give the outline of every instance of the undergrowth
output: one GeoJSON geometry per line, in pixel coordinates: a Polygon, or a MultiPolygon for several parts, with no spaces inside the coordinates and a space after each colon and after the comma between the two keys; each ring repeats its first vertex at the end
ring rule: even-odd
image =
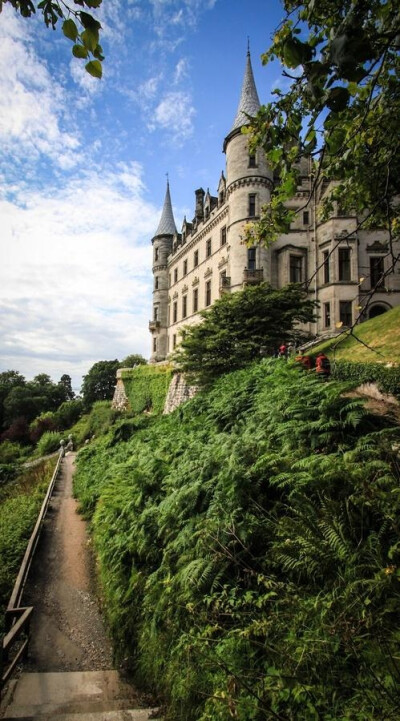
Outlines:
{"type": "Polygon", "coordinates": [[[129,659],[138,679],[163,697],[170,721],[257,721],[262,719],[344,721],[400,718],[399,680],[400,676],[398,614],[400,600],[399,543],[399,487],[398,430],[387,419],[371,417],[361,400],[343,396],[349,385],[323,381],[277,360],[265,361],[221,378],[207,394],[200,394],[168,417],[147,418],[135,427],[119,426],[79,454],[74,486],[84,513],[91,518],[106,612],[119,658],[129,659]]]}
{"type": "Polygon", "coordinates": [[[58,459],[50,459],[35,467],[26,469],[15,479],[0,487],[0,634],[4,629],[4,614],[28,541],[33,529],[56,463],[58,459]]]}

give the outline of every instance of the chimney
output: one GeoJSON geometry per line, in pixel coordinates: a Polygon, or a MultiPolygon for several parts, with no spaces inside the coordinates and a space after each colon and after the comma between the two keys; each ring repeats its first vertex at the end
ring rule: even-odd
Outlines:
{"type": "Polygon", "coordinates": [[[204,201],[205,191],[201,188],[195,191],[196,203],[195,212],[195,216],[197,220],[203,220],[204,216],[204,201]]]}

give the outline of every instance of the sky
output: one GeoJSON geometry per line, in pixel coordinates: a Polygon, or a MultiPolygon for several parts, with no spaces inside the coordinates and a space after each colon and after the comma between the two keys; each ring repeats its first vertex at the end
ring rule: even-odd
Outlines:
{"type": "Polygon", "coordinates": [[[102,80],[94,79],[84,71],[84,61],[71,57],[72,43],[58,30],[46,29],[40,14],[24,20],[6,3],[0,16],[0,370],[17,369],[29,380],[39,373],[48,373],[55,382],[65,373],[71,375],[74,389],[79,391],[83,376],[97,360],[123,359],[132,352],[150,357],[150,335],[148,330],[152,297],[152,239],[160,218],[168,175],[176,224],[179,230],[184,216],[193,217],[195,188],[202,187],[215,194],[225,159],[221,146],[233,123],[239,100],[249,38],[254,74],[261,102],[269,102],[273,87],[284,85],[278,65],[263,67],[260,59],[283,15],[281,0],[104,0],[99,10],[93,12],[102,24],[101,42],[105,57],[102,80]]]}

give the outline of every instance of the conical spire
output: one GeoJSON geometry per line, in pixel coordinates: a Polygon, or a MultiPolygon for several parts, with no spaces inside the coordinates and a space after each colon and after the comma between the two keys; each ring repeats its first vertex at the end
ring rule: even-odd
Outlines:
{"type": "Polygon", "coordinates": [[[160,221],[154,237],[161,235],[174,235],[177,231],[175,224],[172,208],[171,201],[169,186],[169,182],[167,179],[167,186],[163,209],[160,221]]]}
{"type": "Polygon", "coordinates": [[[250,52],[248,48],[247,55],[246,67],[242,86],[241,95],[237,112],[233,125],[230,132],[231,132],[249,123],[248,116],[254,117],[257,113],[260,107],[260,103],[256,87],[251,63],[250,52]]]}

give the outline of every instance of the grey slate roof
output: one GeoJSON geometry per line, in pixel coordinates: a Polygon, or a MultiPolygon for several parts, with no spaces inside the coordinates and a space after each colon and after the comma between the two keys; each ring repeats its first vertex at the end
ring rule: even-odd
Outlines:
{"type": "Polygon", "coordinates": [[[163,209],[158,227],[153,237],[160,235],[174,235],[177,231],[175,224],[172,208],[170,194],[169,186],[169,182],[167,180],[167,186],[163,209]]]}
{"type": "Polygon", "coordinates": [[[247,55],[246,68],[242,86],[241,95],[238,108],[234,122],[230,132],[231,132],[249,123],[248,115],[252,117],[256,115],[260,107],[260,103],[256,87],[251,62],[250,53],[248,50],[247,55]]]}

